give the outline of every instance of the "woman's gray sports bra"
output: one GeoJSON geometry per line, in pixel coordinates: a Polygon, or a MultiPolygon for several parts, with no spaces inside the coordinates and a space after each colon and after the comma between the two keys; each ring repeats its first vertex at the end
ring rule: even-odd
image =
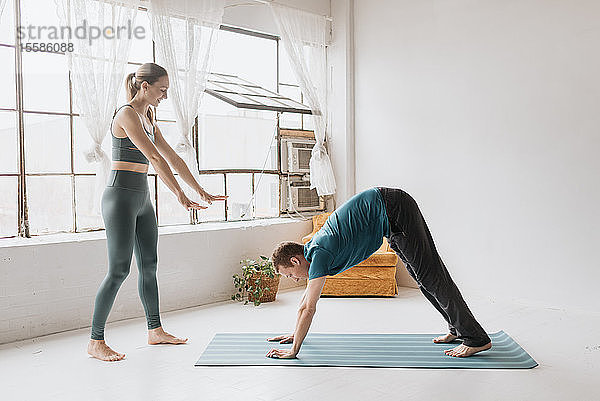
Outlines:
{"type": "MultiPolygon", "coordinates": [[[[119,138],[112,133],[112,121],[110,129],[112,138],[112,161],[120,161],[140,163],[148,165],[149,161],[139,149],[132,142],[129,137],[119,138]]],[[[145,127],[141,116],[136,112],[136,113],[140,119],[144,131],[153,143],[155,142],[154,125],[151,132],[148,132],[145,127]]],[[[128,106],[133,109],[133,106],[129,104],[125,104],[119,108],[115,114],[123,108],[128,106]]]]}

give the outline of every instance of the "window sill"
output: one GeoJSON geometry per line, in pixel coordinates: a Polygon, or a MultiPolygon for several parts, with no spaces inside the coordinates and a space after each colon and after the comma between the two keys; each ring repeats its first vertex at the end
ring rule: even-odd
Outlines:
{"type": "MultiPolygon", "coordinates": [[[[286,217],[278,217],[276,218],[261,219],[242,221],[220,222],[207,222],[195,225],[162,226],[158,228],[159,235],[167,235],[191,232],[201,232],[220,231],[236,229],[240,229],[244,230],[248,228],[268,226],[298,222],[298,220],[286,217]]],[[[41,235],[30,238],[12,238],[0,239],[0,248],[6,248],[23,246],[42,245],[62,243],[69,243],[100,240],[106,239],[105,230],[100,231],[77,233],[61,233],[41,235]]]]}

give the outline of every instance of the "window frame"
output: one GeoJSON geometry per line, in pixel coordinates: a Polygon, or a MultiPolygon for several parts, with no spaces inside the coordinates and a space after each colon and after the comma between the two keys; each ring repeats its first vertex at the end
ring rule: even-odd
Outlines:
{"type": "MultiPolygon", "coordinates": [[[[72,72],[68,69],[68,82],[69,112],[55,112],[36,110],[25,110],[23,92],[23,60],[21,48],[23,42],[15,30],[15,39],[14,44],[0,43],[0,46],[13,48],[15,60],[15,108],[0,108],[0,111],[15,112],[17,121],[17,173],[0,173],[0,177],[17,177],[17,226],[16,237],[23,237],[42,236],[66,231],[52,231],[48,233],[31,234],[28,209],[27,192],[27,178],[35,176],[70,176],[71,204],[72,215],[71,220],[71,228],[67,233],[76,233],[101,231],[105,228],[78,228],[76,189],[76,183],[77,177],[93,177],[96,173],[84,172],[75,172],[74,150],[74,118],[81,116],[74,112],[72,78],[72,72]],[[25,160],[25,134],[24,121],[27,114],[57,115],[69,117],[70,165],[70,171],[57,173],[30,173],[26,171],[25,160]]],[[[233,169],[203,170],[196,166],[200,175],[222,175],[223,181],[224,195],[227,195],[227,179],[230,174],[251,174],[251,192],[254,193],[257,174],[277,175],[279,184],[284,176],[288,177],[289,173],[282,173],[281,164],[281,142],[280,123],[281,111],[276,113],[276,169],[233,169]]],[[[276,62],[276,81],[278,94],[281,85],[299,86],[280,82],[280,40],[278,36],[226,25],[221,25],[220,30],[266,39],[275,40],[276,62]]],[[[168,226],[172,225],[161,225],[159,218],[159,191],[158,174],[152,172],[147,175],[153,177],[155,209],[158,226],[168,226]]],[[[281,191],[278,191],[278,212],[276,216],[264,217],[254,217],[256,204],[253,197],[251,218],[242,220],[255,220],[277,218],[281,216],[281,191]]],[[[22,0],[13,0],[13,15],[15,27],[21,26],[21,6],[22,0]]],[[[192,130],[192,144],[197,155],[198,153],[198,117],[196,117],[192,130]]],[[[189,213],[190,218],[187,224],[194,225],[203,223],[199,218],[198,211],[194,210],[189,213]]],[[[228,214],[228,204],[226,199],[224,206],[223,220],[217,222],[240,221],[240,220],[230,220],[228,214]]],[[[156,44],[152,39],[152,60],[156,61],[156,44]]],[[[172,122],[175,120],[157,118],[157,122],[172,122]]],[[[60,54],[66,57],[65,52],[43,52],[48,53],[60,54]]],[[[138,7],[139,11],[147,12],[147,7],[138,7]]],[[[131,65],[142,65],[138,62],[127,62],[131,65]]],[[[10,235],[2,238],[10,238],[16,235],[10,235]]],[[[305,126],[302,118],[301,129],[305,126]]]]}

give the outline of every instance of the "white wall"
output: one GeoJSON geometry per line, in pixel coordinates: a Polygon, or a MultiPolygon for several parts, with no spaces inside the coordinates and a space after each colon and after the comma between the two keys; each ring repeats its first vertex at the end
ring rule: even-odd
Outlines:
{"type": "MultiPolygon", "coordinates": [[[[11,240],[25,245],[6,246],[7,242],[0,243],[0,336],[0,343],[4,343],[72,329],[90,326],[96,292],[107,271],[106,236],[103,232],[76,235],[62,235],[63,240],[46,244],[39,244],[49,238],[11,240]]],[[[299,222],[290,221],[267,225],[263,221],[246,228],[240,228],[240,223],[221,224],[220,230],[181,232],[181,228],[160,228],[158,277],[161,312],[226,300],[234,293],[232,275],[240,271],[240,259],[255,258],[262,254],[268,256],[277,243],[283,240],[298,240],[312,230],[311,221],[299,222]]],[[[137,269],[134,258],[130,275],[121,288],[108,321],[144,316],[137,290],[137,269]]],[[[283,277],[279,288],[288,288],[297,284],[283,277]]]]}
{"type": "Polygon", "coordinates": [[[381,0],[375,1],[355,0],[355,27],[357,190],[376,185],[398,186],[410,192],[421,206],[444,261],[465,293],[479,292],[493,298],[519,299],[554,307],[593,309],[600,273],[597,251],[600,240],[600,187],[598,183],[600,139],[600,76],[600,1],[497,0],[482,2],[467,0],[381,0]]]}
{"type": "Polygon", "coordinates": [[[338,206],[355,194],[355,146],[354,123],[354,66],[353,43],[353,22],[354,0],[331,0],[332,30],[332,36],[327,55],[331,82],[329,103],[331,117],[328,141],[328,148],[337,185],[335,199],[338,206]]]}

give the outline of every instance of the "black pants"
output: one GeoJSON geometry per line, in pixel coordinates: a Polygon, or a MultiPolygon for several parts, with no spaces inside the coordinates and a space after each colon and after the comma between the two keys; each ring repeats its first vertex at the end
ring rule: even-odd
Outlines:
{"type": "Polygon", "coordinates": [[[425,296],[442,315],[448,323],[450,333],[457,336],[463,340],[463,344],[469,346],[481,346],[490,342],[490,338],[473,316],[456,285],[450,276],[436,249],[434,242],[424,219],[414,199],[408,194],[400,189],[388,188],[378,188],[383,197],[387,212],[390,228],[389,245],[398,255],[404,263],[409,273],[417,283],[421,291],[425,296]]]}

